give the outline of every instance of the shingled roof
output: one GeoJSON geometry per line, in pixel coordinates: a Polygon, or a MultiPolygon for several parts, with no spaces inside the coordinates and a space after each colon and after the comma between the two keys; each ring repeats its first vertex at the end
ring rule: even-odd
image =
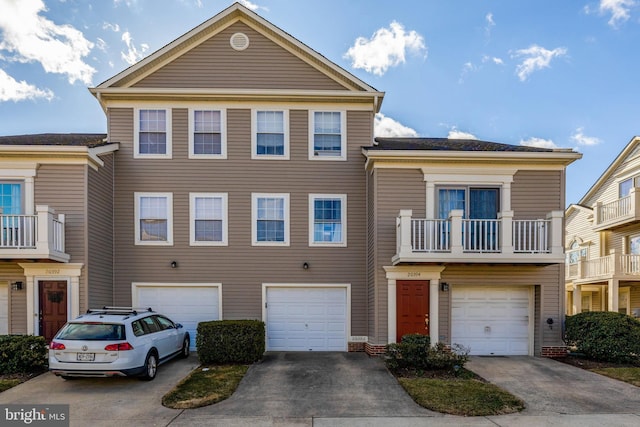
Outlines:
{"type": "Polygon", "coordinates": [[[107,134],[82,134],[70,133],[66,134],[46,133],[44,134],[36,134],[9,136],[0,136],[0,145],[7,145],[42,146],[83,146],[91,148],[109,144],[106,140],[107,134]]]}
{"type": "Polygon", "coordinates": [[[470,139],[426,138],[394,137],[379,137],[374,139],[374,146],[363,147],[367,151],[378,150],[417,150],[440,151],[493,151],[516,152],[551,152],[555,151],[551,149],[517,145],[513,145],[470,139]]]}

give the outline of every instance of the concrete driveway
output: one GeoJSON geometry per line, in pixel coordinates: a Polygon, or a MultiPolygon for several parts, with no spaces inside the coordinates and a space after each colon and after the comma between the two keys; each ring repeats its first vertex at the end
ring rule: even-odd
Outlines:
{"type": "Polygon", "coordinates": [[[0,393],[0,404],[16,403],[27,404],[70,404],[70,426],[104,426],[123,425],[150,426],[168,425],[181,411],[166,408],[161,405],[161,398],[192,370],[200,364],[195,354],[186,359],[169,361],[159,367],[157,376],[153,381],[147,382],[134,378],[83,378],[67,381],[48,373],[41,375],[18,386],[0,393]]]}
{"type": "Polygon", "coordinates": [[[429,411],[416,404],[404,391],[394,378],[386,369],[380,358],[371,358],[362,353],[267,353],[262,362],[252,365],[235,393],[230,399],[211,406],[184,411],[171,423],[171,427],[188,426],[225,425],[233,418],[242,417],[258,420],[264,417],[280,419],[299,419],[303,425],[308,425],[308,419],[315,417],[381,417],[385,416],[410,417],[420,416],[441,417],[442,414],[429,411]]]}
{"type": "Polygon", "coordinates": [[[471,358],[466,367],[491,382],[505,389],[525,401],[527,407],[521,414],[526,415],[575,414],[640,414],[640,389],[632,385],[580,369],[548,358],[520,357],[475,357],[471,358]]]}

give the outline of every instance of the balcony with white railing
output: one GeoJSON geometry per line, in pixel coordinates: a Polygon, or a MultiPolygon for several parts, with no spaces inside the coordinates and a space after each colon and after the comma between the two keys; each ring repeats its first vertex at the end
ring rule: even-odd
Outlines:
{"type": "Polygon", "coordinates": [[[593,229],[596,231],[601,231],[618,227],[640,221],[640,192],[640,188],[632,188],[629,195],[606,203],[598,202],[594,207],[594,221],[593,229]]]}
{"type": "Polygon", "coordinates": [[[581,283],[595,282],[614,278],[623,279],[628,279],[632,278],[636,280],[640,279],[640,255],[630,254],[620,254],[615,252],[609,255],[601,257],[589,259],[583,258],[577,262],[566,265],[565,280],[581,283]]]}
{"type": "Polygon", "coordinates": [[[65,218],[63,214],[56,215],[53,209],[44,205],[36,205],[36,214],[26,215],[0,214],[0,259],[43,259],[61,262],[68,262],[70,257],[65,251],[65,218]]]}
{"type": "Polygon", "coordinates": [[[564,254],[562,245],[563,233],[562,223],[563,211],[554,211],[547,214],[545,219],[525,220],[513,220],[513,212],[503,212],[498,215],[498,219],[463,219],[463,211],[453,210],[448,219],[434,219],[412,218],[412,210],[401,210],[396,220],[396,253],[392,260],[394,264],[423,262],[472,263],[525,263],[548,264],[564,262],[564,254]]]}

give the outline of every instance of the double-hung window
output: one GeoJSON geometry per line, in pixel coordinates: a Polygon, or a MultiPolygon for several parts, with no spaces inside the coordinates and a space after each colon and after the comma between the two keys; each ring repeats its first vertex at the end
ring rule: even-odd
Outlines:
{"type": "Polygon", "coordinates": [[[225,110],[189,109],[189,158],[226,158],[226,117],[225,110]]]}
{"type": "Polygon", "coordinates": [[[23,187],[21,183],[15,182],[0,182],[0,226],[2,227],[0,231],[0,246],[4,247],[25,246],[30,246],[35,245],[35,234],[36,222],[34,217],[21,216],[24,212],[23,207],[23,187]]]}
{"type": "Polygon", "coordinates": [[[346,246],[346,195],[322,194],[309,194],[309,222],[310,226],[309,235],[310,246],[346,246]]]}
{"type": "Polygon", "coordinates": [[[252,159],[289,159],[289,134],[288,111],[284,110],[254,110],[252,124],[252,159]]]}
{"type": "Polygon", "coordinates": [[[173,245],[173,210],[172,193],[135,193],[135,243],[138,245],[173,245]]]}
{"type": "Polygon", "coordinates": [[[135,109],[134,130],[134,158],[171,158],[172,154],[171,129],[171,109],[135,109]]]}
{"type": "Polygon", "coordinates": [[[346,160],[346,113],[343,111],[309,111],[309,159],[340,160],[346,160]]]}
{"type": "Polygon", "coordinates": [[[252,237],[253,245],[278,246],[289,246],[289,194],[274,194],[254,193],[252,196],[252,237]]]}
{"type": "Polygon", "coordinates": [[[212,245],[224,246],[228,244],[227,236],[227,193],[190,193],[190,241],[191,245],[212,245]]]}

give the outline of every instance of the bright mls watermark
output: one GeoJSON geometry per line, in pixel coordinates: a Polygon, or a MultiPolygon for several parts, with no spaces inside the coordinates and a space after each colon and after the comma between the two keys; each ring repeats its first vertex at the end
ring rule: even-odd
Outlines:
{"type": "Polygon", "coordinates": [[[57,427],[69,427],[69,404],[41,405],[33,405],[11,404],[9,405],[0,405],[0,426],[20,426],[57,427]]]}

